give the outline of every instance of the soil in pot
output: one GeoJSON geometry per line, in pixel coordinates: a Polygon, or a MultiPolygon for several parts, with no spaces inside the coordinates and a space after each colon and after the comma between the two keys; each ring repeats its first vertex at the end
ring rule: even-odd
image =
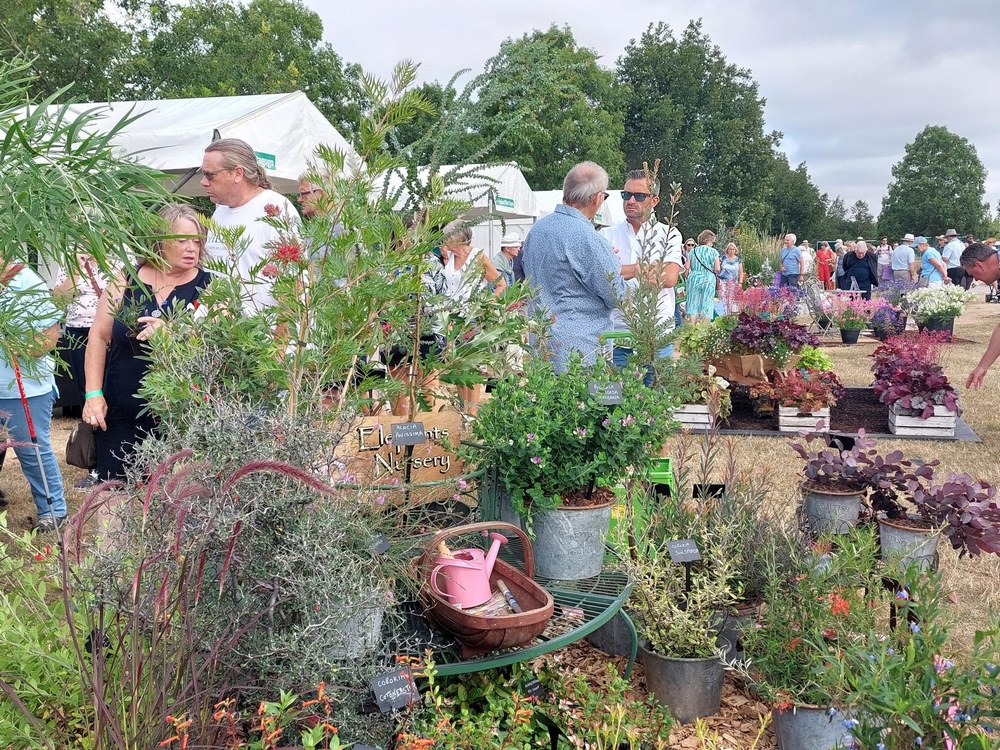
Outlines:
{"type": "Polygon", "coordinates": [[[897,562],[903,569],[912,563],[916,563],[921,571],[937,568],[937,547],[940,537],[940,532],[936,526],[920,518],[907,517],[894,519],[878,518],[880,546],[883,560],[897,562]]]}
{"type": "Polygon", "coordinates": [[[719,711],[724,680],[724,666],[718,657],[685,659],[664,657],[639,647],[645,672],[647,688],[661,702],[668,707],[672,716],[681,724],[688,724],[702,717],[712,716],[719,711]]]}
{"type": "Polygon", "coordinates": [[[801,486],[805,514],[809,524],[810,530],[815,534],[831,533],[836,534],[847,534],[857,523],[860,516],[862,491],[846,489],[842,490],[816,484],[806,481],[801,486]]]}

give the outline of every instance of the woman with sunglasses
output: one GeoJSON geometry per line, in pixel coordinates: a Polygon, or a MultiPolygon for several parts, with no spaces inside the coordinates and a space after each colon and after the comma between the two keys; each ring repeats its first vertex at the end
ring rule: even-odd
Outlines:
{"type": "Polygon", "coordinates": [[[712,246],[716,240],[716,234],[711,230],[703,230],[698,236],[698,246],[691,250],[687,266],[688,271],[687,292],[687,320],[692,323],[713,318],[718,275],[721,267],[719,252],[712,246]]]}

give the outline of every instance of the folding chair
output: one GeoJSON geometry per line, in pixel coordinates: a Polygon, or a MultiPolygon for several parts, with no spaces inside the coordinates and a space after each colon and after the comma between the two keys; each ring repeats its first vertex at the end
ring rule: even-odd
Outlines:
{"type": "Polygon", "coordinates": [[[802,286],[803,297],[811,319],[810,330],[814,325],[818,330],[819,336],[824,337],[830,335],[833,328],[833,322],[824,307],[824,290],[817,279],[807,279],[802,286]]]}

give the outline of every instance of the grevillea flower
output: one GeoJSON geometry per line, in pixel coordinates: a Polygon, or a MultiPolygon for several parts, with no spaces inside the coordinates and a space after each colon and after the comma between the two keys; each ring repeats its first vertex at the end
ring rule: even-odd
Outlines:
{"type": "Polygon", "coordinates": [[[279,271],[278,266],[274,263],[268,263],[263,267],[261,272],[264,277],[269,278],[275,278],[279,275],[279,271]]]}
{"type": "Polygon", "coordinates": [[[276,249],[274,256],[276,260],[288,263],[289,262],[301,262],[301,248],[295,245],[281,245],[276,249]]]}
{"type": "Polygon", "coordinates": [[[267,203],[264,208],[265,214],[269,217],[274,218],[280,215],[281,209],[275,204],[267,203]]]}

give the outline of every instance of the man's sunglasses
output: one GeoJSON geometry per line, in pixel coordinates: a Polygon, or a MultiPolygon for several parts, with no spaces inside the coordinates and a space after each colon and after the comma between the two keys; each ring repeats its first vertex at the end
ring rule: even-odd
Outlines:
{"type": "Polygon", "coordinates": [[[651,193],[624,191],[621,191],[622,200],[627,201],[633,198],[638,202],[641,203],[645,201],[650,197],[651,193]]]}

